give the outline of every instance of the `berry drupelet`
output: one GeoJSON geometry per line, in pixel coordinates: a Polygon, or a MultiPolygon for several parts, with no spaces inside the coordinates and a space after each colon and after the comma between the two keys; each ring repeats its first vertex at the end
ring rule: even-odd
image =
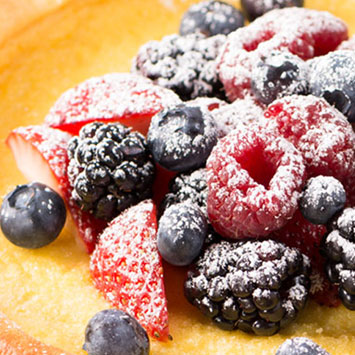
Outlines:
{"type": "Polygon", "coordinates": [[[143,327],[139,324],[137,320],[125,312],[120,310],[113,309],[109,309],[98,312],[90,320],[85,331],[85,343],[82,348],[90,355],[148,355],[150,347],[149,339],[147,334],[143,327]]]}
{"type": "Polygon", "coordinates": [[[291,248],[272,240],[230,243],[225,241],[211,245],[197,261],[188,273],[185,283],[185,295],[189,302],[195,306],[206,316],[212,319],[214,323],[221,328],[227,330],[238,329],[259,335],[273,335],[295,318],[300,310],[304,307],[307,300],[310,283],[308,276],[309,272],[309,260],[295,248],[291,248]]]}
{"type": "Polygon", "coordinates": [[[144,136],[137,132],[133,132],[128,128],[120,124],[107,124],[96,122],[83,126],[78,136],[74,137],[69,143],[68,150],[69,161],[68,174],[70,182],[73,187],[72,197],[83,209],[89,211],[100,219],[110,220],[128,207],[146,198],[151,196],[155,170],[154,164],[147,148],[144,136]]]}
{"type": "Polygon", "coordinates": [[[161,41],[149,41],[139,49],[137,56],[134,59],[131,71],[149,78],[160,86],[173,90],[182,100],[186,101],[200,96],[204,96],[224,98],[225,96],[222,89],[222,85],[217,76],[215,59],[216,59],[225,40],[226,36],[220,35],[206,38],[201,34],[192,34],[185,36],[173,35],[164,37],[161,41]]]}
{"type": "Polygon", "coordinates": [[[316,96],[322,97],[344,114],[350,122],[355,122],[355,60],[354,51],[350,50],[338,50],[330,53],[324,56],[318,57],[312,60],[310,80],[310,93],[316,96]]]}
{"type": "Polygon", "coordinates": [[[217,131],[215,128],[215,121],[209,112],[197,107],[190,106],[185,104],[180,105],[161,111],[152,118],[147,137],[148,146],[153,155],[154,161],[167,170],[182,172],[198,168],[204,165],[212,149],[217,141],[217,131]]]}
{"type": "Polygon", "coordinates": [[[315,177],[308,180],[300,198],[299,204],[302,215],[310,222],[316,224],[326,224],[336,213],[344,208],[346,200],[346,193],[344,188],[340,181],[330,176],[320,176],[315,177]]]}
{"type": "Polygon", "coordinates": [[[327,259],[326,272],[329,279],[332,283],[339,285],[339,296],[344,306],[351,310],[355,310],[355,208],[346,208],[341,213],[336,216],[330,224],[330,232],[324,236],[322,243],[322,252],[327,259]]]}
{"type": "Polygon", "coordinates": [[[303,60],[296,56],[287,52],[276,51],[269,56],[263,58],[253,67],[251,87],[254,94],[263,104],[269,104],[278,98],[294,94],[304,95],[308,93],[308,83],[309,69],[307,65],[303,60]]]}
{"type": "Polygon", "coordinates": [[[274,9],[278,9],[288,7],[302,7],[305,1],[301,0],[257,0],[259,1],[253,0],[241,0],[241,5],[244,12],[249,21],[252,21],[258,17],[262,16],[265,13],[274,9]]]}
{"type": "Polygon", "coordinates": [[[209,1],[203,1],[193,5],[185,12],[182,18],[179,31],[180,35],[184,36],[188,34],[196,32],[201,33],[207,37],[214,36],[220,34],[226,35],[235,30],[243,26],[244,26],[244,17],[242,13],[232,5],[219,1],[207,0],[209,1]]]}
{"type": "Polygon", "coordinates": [[[61,196],[56,192],[42,183],[34,182],[32,183],[18,186],[4,198],[1,208],[0,213],[1,228],[4,235],[10,242],[20,247],[31,249],[36,249],[48,245],[56,239],[64,226],[66,218],[66,209],[65,204],[61,196]]]}

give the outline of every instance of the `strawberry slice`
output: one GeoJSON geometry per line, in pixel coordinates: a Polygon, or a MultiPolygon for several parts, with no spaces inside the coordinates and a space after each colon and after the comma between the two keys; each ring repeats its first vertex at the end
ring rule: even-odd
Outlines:
{"type": "Polygon", "coordinates": [[[34,181],[41,182],[51,187],[61,195],[66,203],[76,227],[76,237],[79,244],[89,253],[93,252],[98,236],[106,226],[105,222],[96,219],[88,213],[81,211],[71,197],[71,193],[72,189],[69,182],[67,174],[68,159],[67,154],[67,146],[70,139],[71,135],[60,130],[48,127],[44,126],[30,126],[17,128],[10,133],[6,141],[14,156],[17,166],[24,176],[30,181],[34,181]]]}
{"type": "Polygon", "coordinates": [[[94,284],[104,295],[104,296],[113,306],[125,311],[136,318],[147,331],[149,335],[164,342],[169,338],[167,304],[164,287],[162,261],[157,248],[157,231],[156,208],[152,200],[146,200],[126,210],[112,221],[102,234],[91,258],[90,268],[94,284]]]}
{"type": "Polygon", "coordinates": [[[45,119],[45,123],[52,127],[60,129],[77,135],[81,127],[86,124],[93,121],[119,122],[140,132],[145,135],[149,127],[151,117],[164,108],[181,102],[178,96],[170,90],[154,85],[152,81],[141,76],[125,73],[113,73],[98,77],[94,77],[83,82],[62,94],[51,109],[45,119]]]}

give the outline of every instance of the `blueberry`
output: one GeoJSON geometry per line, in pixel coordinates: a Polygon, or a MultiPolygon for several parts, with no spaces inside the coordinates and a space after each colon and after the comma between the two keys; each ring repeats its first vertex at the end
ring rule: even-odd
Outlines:
{"type": "Polygon", "coordinates": [[[261,60],[252,70],[252,90],[256,97],[262,102],[266,104],[269,104],[276,99],[287,95],[298,94],[308,94],[308,76],[309,70],[307,65],[303,60],[296,56],[286,52],[276,52],[261,60]]]}
{"type": "Polygon", "coordinates": [[[277,350],[276,355],[329,355],[329,353],[317,344],[311,340],[305,337],[296,337],[291,339],[287,339],[277,350]]]}
{"type": "Polygon", "coordinates": [[[171,264],[179,266],[189,265],[200,253],[206,236],[208,227],[206,218],[200,208],[195,204],[188,202],[183,202],[171,206],[166,209],[159,222],[158,234],[157,238],[158,242],[158,249],[163,259],[171,264]]]}
{"type": "Polygon", "coordinates": [[[346,50],[332,52],[322,57],[318,57],[312,60],[310,80],[310,93],[316,96],[322,97],[346,116],[349,122],[355,122],[355,60],[354,51],[346,50]]]}
{"type": "Polygon", "coordinates": [[[294,7],[302,7],[305,1],[301,0],[257,0],[259,1],[253,0],[241,0],[241,5],[244,13],[250,22],[257,18],[261,16],[267,12],[277,8],[294,7]]]}
{"type": "Polygon", "coordinates": [[[82,348],[90,355],[148,355],[150,347],[148,335],[141,325],[139,324],[137,320],[121,310],[109,309],[97,313],[89,322],[85,331],[85,343],[82,348]]]}
{"type": "Polygon", "coordinates": [[[199,32],[208,37],[220,34],[226,35],[235,30],[243,26],[244,26],[244,15],[237,9],[231,5],[221,1],[214,1],[210,0],[208,1],[203,1],[193,5],[185,12],[182,18],[179,31],[180,35],[184,36],[191,33],[199,32]]]}
{"type": "Polygon", "coordinates": [[[309,179],[301,196],[299,204],[300,204],[300,210],[303,216],[313,224],[325,224],[339,211],[343,209],[346,201],[346,195],[345,190],[340,181],[330,176],[319,176],[309,179]]]}
{"type": "Polygon", "coordinates": [[[1,221],[0,221],[2,232],[9,241],[16,245],[24,248],[33,249],[42,247],[54,241],[60,233],[64,225],[66,217],[66,209],[63,199],[54,190],[43,184],[34,182],[29,184],[18,186],[4,198],[1,208],[0,215],[1,221]]]}
{"type": "Polygon", "coordinates": [[[169,170],[181,172],[196,169],[204,165],[212,149],[217,141],[217,132],[215,122],[209,112],[202,111],[199,107],[194,107],[183,104],[178,105],[178,106],[161,111],[152,118],[148,133],[147,142],[155,161],[163,167],[169,170]]]}

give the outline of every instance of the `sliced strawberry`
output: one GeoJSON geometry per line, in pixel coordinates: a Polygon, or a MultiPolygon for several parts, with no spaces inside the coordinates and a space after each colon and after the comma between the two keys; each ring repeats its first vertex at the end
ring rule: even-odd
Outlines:
{"type": "Polygon", "coordinates": [[[28,126],[17,128],[10,133],[6,141],[14,156],[19,169],[26,178],[30,181],[34,181],[41,182],[51,187],[62,195],[68,207],[74,222],[77,228],[76,233],[76,237],[79,243],[89,254],[93,251],[97,238],[107,224],[94,218],[89,214],[81,210],[71,198],[71,188],[67,174],[68,159],[67,154],[67,146],[70,139],[71,135],[63,131],[45,126],[28,126]]]}
{"type": "Polygon", "coordinates": [[[96,77],[86,80],[75,87],[65,92],[56,102],[45,119],[45,123],[52,127],[67,131],[73,134],[77,134],[82,126],[92,121],[119,122],[140,132],[145,135],[148,129],[151,117],[164,108],[181,102],[178,96],[170,90],[155,85],[148,79],[137,75],[125,73],[112,73],[100,77],[96,77]]]}
{"type": "Polygon", "coordinates": [[[126,210],[112,221],[100,237],[98,244],[91,258],[90,269],[95,286],[103,293],[105,297],[113,306],[125,311],[134,316],[153,338],[163,341],[167,340],[169,335],[167,305],[164,287],[162,262],[157,247],[157,231],[156,210],[155,206],[151,200],[146,200],[126,210]]]}

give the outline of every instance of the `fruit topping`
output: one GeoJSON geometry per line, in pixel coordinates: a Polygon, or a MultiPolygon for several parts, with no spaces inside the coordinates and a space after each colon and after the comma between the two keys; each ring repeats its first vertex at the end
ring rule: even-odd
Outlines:
{"type": "Polygon", "coordinates": [[[348,50],[341,51],[337,50],[324,56],[318,57],[312,60],[310,75],[310,90],[311,94],[326,99],[330,104],[335,106],[338,110],[344,114],[350,122],[355,122],[355,60],[354,51],[348,50]]]}
{"type": "Polygon", "coordinates": [[[278,131],[278,133],[293,143],[303,155],[306,167],[308,177],[313,177],[319,175],[332,176],[340,181],[344,186],[347,193],[347,197],[350,203],[353,199],[355,182],[355,134],[350,124],[342,114],[323,99],[315,97],[311,95],[305,96],[298,96],[294,95],[289,97],[285,97],[272,103],[264,113],[264,117],[269,121],[267,124],[269,128],[278,131]]]}
{"type": "Polygon", "coordinates": [[[68,155],[70,160],[68,168],[68,174],[70,182],[73,187],[72,197],[82,209],[91,213],[97,218],[109,221],[125,209],[152,195],[152,190],[155,168],[143,135],[137,132],[133,132],[128,128],[118,123],[105,124],[101,122],[94,122],[82,127],[78,136],[72,138],[68,146],[68,155]]]}
{"type": "Polygon", "coordinates": [[[329,353],[314,342],[312,340],[305,337],[296,337],[291,339],[287,339],[277,350],[276,355],[329,355],[329,353]]]}
{"type": "Polygon", "coordinates": [[[180,266],[185,266],[191,264],[201,251],[208,231],[208,225],[206,216],[196,204],[187,201],[175,204],[165,210],[159,221],[158,236],[157,234],[158,249],[163,259],[173,265],[180,266]]]}
{"type": "Polygon", "coordinates": [[[346,200],[346,194],[343,185],[336,179],[330,176],[320,176],[314,177],[308,180],[300,199],[300,210],[303,216],[312,223],[317,224],[327,224],[331,217],[333,217],[336,213],[344,208],[346,200]]]}
{"type": "Polygon", "coordinates": [[[201,96],[212,96],[224,98],[224,94],[222,89],[222,85],[218,79],[215,66],[215,60],[226,38],[223,34],[207,38],[200,34],[192,34],[185,36],[173,35],[165,36],[161,41],[149,41],[139,49],[137,56],[133,59],[132,71],[151,79],[157,84],[161,86],[172,90],[179,95],[182,100],[189,100],[201,96]]]}
{"type": "Polygon", "coordinates": [[[347,40],[342,42],[337,49],[338,50],[355,50],[355,35],[354,35],[349,39],[347,40]]]}
{"type": "Polygon", "coordinates": [[[269,104],[275,100],[275,99],[294,94],[308,94],[308,83],[309,69],[307,64],[303,60],[296,56],[291,54],[287,51],[283,52],[272,52],[268,57],[263,58],[253,67],[251,79],[251,89],[256,98],[265,104],[269,104]]]}
{"type": "Polygon", "coordinates": [[[217,140],[217,134],[215,126],[215,121],[209,112],[197,107],[182,104],[162,111],[153,117],[149,129],[147,138],[148,146],[152,153],[154,160],[164,168],[170,170],[180,172],[198,168],[203,166],[217,140]]]}
{"type": "Polygon", "coordinates": [[[126,210],[113,220],[101,235],[90,262],[90,268],[94,284],[103,294],[106,299],[115,307],[124,311],[137,319],[140,324],[144,327],[150,336],[163,341],[167,340],[169,335],[167,305],[164,288],[162,263],[157,246],[157,233],[156,210],[154,205],[150,200],[146,200],[126,210]]]}
{"type": "Polygon", "coordinates": [[[335,284],[339,285],[339,296],[344,306],[351,310],[355,310],[355,208],[346,208],[332,221],[330,230],[328,234],[324,236],[322,243],[322,251],[327,259],[326,272],[330,281],[335,284]]]}
{"type": "Polygon", "coordinates": [[[82,348],[90,355],[148,355],[150,347],[149,339],[147,334],[143,327],[139,324],[137,320],[125,312],[120,310],[112,309],[108,309],[99,312],[90,319],[85,331],[85,343],[82,348]]]}
{"type": "Polygon", "coordinates": [[[184,14],[181,20],[179,32],[181,36],[196,32],[201,33],[207,37],[214,36],[220,34],[226,35],[244,25],[244,17],[242,13],[233,6],[222,1],[207,0],[209,1],[202,1],[191,6],[184,14]]]}
{"type": "Polygon", "coordinates": [[[219,78],[223,84],[226,94],[230,101],[243,97],[251,93],[251,78],[252,68],[265,57],[276,51],[286,51],[304,60],[325,54],[335,49],[342,41],[347,39],[347,27],[342,21],[329,13],[301,8],[286,8],[269,12],[249,25],[234,32],[229,35],[217,61],[217,67],[219,78]]]}
{"type": "Polygon", "coordinates": [[[241,0],[241,5],[244,13],[250,22],[270,11],[274,9],[279,9],[287,7],[303,7],[304,1],[302,0],[257,0],[259,1],[251,0],[241,0]]]}
{"type": "Polygon", "coordinates": [[[197,261],[188,273],[185,283],[185,295],[189,302],[195,306],[206,316],[212,319],[215,324],[221,328],[227,330],[238,329],[260,335],[273,335],[295,318],[300,310],[304,307],[308,297],[308,290],[310,282],[308,276],[309,260],[295,248],[291,248],[272,240],[230,243],[226,241],[211,245],[197,261]]]}
{"type": "Polygon", "coordinates": [[[119,122],[136,130],[144,134],[147,132],[151,117],[162,109],[180,102],[178,96],[171,91],[155,85],[149,80],[141,76],[125,73],[112,73],[99,77],[94,77],[89,79],[70,89],[61,95],[50,110],[49,114],[45,117],[45,123],[52,127],[67,131],[73,134],[77,134],[82,126],[94,121],[115,122],[119,122]]]}
{"type": "Polygon", "coordinates": [[[231,104],[222,106],[213,111],[213,116],[216,122],[218,134],[219,137],[223,137],[236,128],[240,124],[251,125],[256,124],[260,117],[262,117],[264,108],[262,104],[256,101],[254,97],[246,96],[245,98],[236,100],[231,104]]]}
{"type": "Polygon", "coordinates": [[[209,218],[216,232],[226,237],[239,239],[246,237],[259,237],[268,235],[274,230],[281,228],[292,217],[298,206],[298,199],[305,180],[305,169],[301,153],[289,142],[281,136],[276,136],[274,132],[257,125],[249,126],[240,125],[238,128],[220,140],[213,150],[207,162],[207,181],[209,190],[207,204],[209,218]]]}
{"type": "Polygon", "coordinates": [[[33,249],[40,248],[49,244],[57,238],[64,226],[66,218],[66,209],[65,204],[61,196],[52,189],[43,184],[34,182],[26,185],[18,185],[13,191],[6,195],[1,206],[0,215],[1,229],[4,235],[11,243],[24,248],[33,249]]]}

